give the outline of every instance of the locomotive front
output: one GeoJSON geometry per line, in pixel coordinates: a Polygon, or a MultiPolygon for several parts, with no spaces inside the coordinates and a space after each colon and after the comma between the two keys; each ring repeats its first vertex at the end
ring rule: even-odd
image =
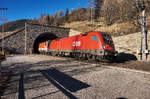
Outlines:
{"type": "Polygon", "coordinates": [[[116,56],[117,52],[115,51],[115,47],[112,39],[111,36],[105,33],[103,33],[101,34],[102,42],[102,47],[104,50],[104,56],[111,57],[112,57],[116,56]]]}

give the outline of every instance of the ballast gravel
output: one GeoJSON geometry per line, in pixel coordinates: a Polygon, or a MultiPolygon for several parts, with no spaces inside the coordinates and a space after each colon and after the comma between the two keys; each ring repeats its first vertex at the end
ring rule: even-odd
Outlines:
{"type": "Polygon", "coordinates": [[[147,74],[134,72],[130,71],[126,71],[119,69],[108,68],[102,65],[98,64],[81,62],[75,61],[65,58],[48,56],[49,55],[17,55],[15,56],[8,56],[6,62],[5,60],[2,64],[2,69],[4,70],[8,70],[12,71],[12,77],[8,84],[2,97],[2,99],[149,99],[150,97],[150,75],[147,74]]]}

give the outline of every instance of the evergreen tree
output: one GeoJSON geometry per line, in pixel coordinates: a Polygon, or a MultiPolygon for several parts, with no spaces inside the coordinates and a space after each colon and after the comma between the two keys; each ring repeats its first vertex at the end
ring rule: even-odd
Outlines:
{"type": "Polygon", "coordinates": [[[95,16],[94,17],[97,21],[97,18],[101,17],[100,16],[100,11],[102,7],[103,1],[104,0],[96,0],[94,1],[95,7],[95,16]]]}
{"type": "Polygon", "coordinates": [[[65,19],[66,23],[69,19],[69,10],[70,9],[66,8],[65,19]]]}

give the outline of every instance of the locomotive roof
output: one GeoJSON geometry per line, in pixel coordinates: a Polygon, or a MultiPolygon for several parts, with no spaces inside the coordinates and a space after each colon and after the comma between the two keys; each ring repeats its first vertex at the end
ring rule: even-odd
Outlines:
{"type": "Polygon", "coordinates": [[[86,34],[94,32],[98,32],[102,34],[106,34],[109,35],[109,33],[108,32],[96,31],[89,31],[91,32],[86,32],[81,34],[86,34]]]}
{"type": "MultiPolygon", "coordinates": [[[[87,32],[79,34],[80,35],[85,35],[85,36],[90,33],[94,33],[99,32],[101,34],[105,34],[110,35],[106,32],[96,31],[89,31],[91,32],[87,32]]],[[[54,40],[58,40],[62,38],[57,38],[54,40]]],[[[79,35],[74,35],[74,36],[78,36],[79,35]]],[[[62,37],[65,38],[69,38],[67,37],[62,37]]],[[[73,37],[73,36],[69,36],[72,37],[73,37]]]]}

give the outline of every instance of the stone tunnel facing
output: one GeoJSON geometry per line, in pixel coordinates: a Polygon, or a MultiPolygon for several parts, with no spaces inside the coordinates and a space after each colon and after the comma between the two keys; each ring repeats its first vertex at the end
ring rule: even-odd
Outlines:
{"type": "Polygon", "coordinates": [[[49,33],[44,33],[38,36],[34,42],[33,48],[33,52],[31,53],[38,54],[39,54],[39,50],[38,49],[39,43],[49,40],[52,40],[58,38],[55,34],[51,33],[47,32],[49,33]]]}

